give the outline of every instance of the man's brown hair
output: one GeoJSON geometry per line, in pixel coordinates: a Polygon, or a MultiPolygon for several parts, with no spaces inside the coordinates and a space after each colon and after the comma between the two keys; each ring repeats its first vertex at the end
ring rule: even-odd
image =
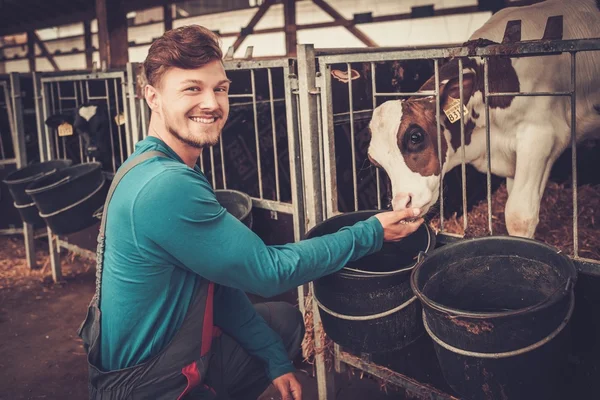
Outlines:
{"type": "Polygon", "coordinates": [[[201,67],[213,61],[222,59],[222,52],[219,44],[219,40],[218,36],[207,28],[197,25],[189,25],[165,32],[161,37],[154,41],[150,48],[147,56],[144,62],[144,68],[148,84],[155,86],[159,83],[164,73],[170,68],[193,69],[201,67]]]}

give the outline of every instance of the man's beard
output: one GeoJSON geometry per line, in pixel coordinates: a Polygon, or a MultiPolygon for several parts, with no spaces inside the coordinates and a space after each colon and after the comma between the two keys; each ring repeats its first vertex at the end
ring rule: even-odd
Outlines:
{"type": "Polygon", "coordinates": [[[200,149],[216,145],[219,141],[220,136],[221,132],[214,136],[214,138],[207,134],[202,138],[196,138],[192,135],[185,137],[178,132],[169,122],[169,120],[165,113],[162,114],[165,115],[164,122],[166,130],[171,134],[177,139],[183,143],[194,148],[200,149]]]}

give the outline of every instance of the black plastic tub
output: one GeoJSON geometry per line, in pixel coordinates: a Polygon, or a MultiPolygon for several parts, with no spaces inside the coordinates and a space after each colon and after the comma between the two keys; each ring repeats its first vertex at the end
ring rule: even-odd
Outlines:
{"type": "Polygon", "coordinates": [[[76,165],[63,169],[51,175],[38,179],[27,187],[25,191],[35,202],[41,214],[51,214],[71,205],[87,196],[98,188],[105,181],[105,177],[103,173],[99,162],[91,162],[76,165]]]}
{"type": "Polygon", "coordinates": [[[41,227],[45,226],[45,222],[39,214],[36,204],[34,202],[24,205],[19,205],[15,203],[13,205],[17,210],[23,222],[31,224],[35,227],[41,227]]]}
{"type": "Polygon", "coordinates": [[[424,257],[414,269],[411,278],[411,287],[422,303],[424,326],[434,343],[439,363],[446,380],[455,391],[466,399],[560,399],[560,376],[569,352],[569,323],[574,307],[574,289],[577,273],[572,261],[554,248],[533,240],[504,236],[495,236],[463,241],[445,246],[424,257]]]}
{"type": "Polygon", "coordinates": [[[31,184],[37,180],[54,174],[63,169],[68,167],[72,164],[72,160],[66,159],[64,160],[55,160],[32,164],[14,171],[5,177],[4,182],[8,187],[10,193],[13,199],[15,207],[19,213],[22,221],[37,226],[43,226],[44,222],[39,215],[38,210],[33,199],[26,192],[26,188],[31,184]]]}
{"type": "Polygon", "coordinates": [[[252,214],[252,200],[249,195],[239,191],[227,189],[215,190],[215,194],[219,203],[231,214],[247,226],[247,227],[252,228],[253,219],[252,214]]]}
{"type": "MultiPolygon", "coordinates": [[[[421,316],[421,307],[410,287],[409,277],[420,252],[426,253],[435,247],[435,235],[425,223],[415,233],[399,242],[393,243],[385,243],[379,252],[347,264],[341,271],[314,281],[314,296],[319,306],[324,331],[335,342],[355,352],[376,353],[401,349],[412,343],[424,334],[421,316]]],[[[317,225],[307,234],[307,238],[313,238],[336,232],[342,228],[370,218],[381,211],[357,211],[336,216],[317,225]]]]}
{"type": "Polygon", "coordinates": [[[108,189],[108,182],[101,168],[101,164],[97,162],[79,164],[63,169],[54,174],[38,179],[26,188],[26,193],[33,198],[41,216],[55,234],[68,234],[76,232],[91,226],[98,221],[92,215],[104,202],[108,189]]]}

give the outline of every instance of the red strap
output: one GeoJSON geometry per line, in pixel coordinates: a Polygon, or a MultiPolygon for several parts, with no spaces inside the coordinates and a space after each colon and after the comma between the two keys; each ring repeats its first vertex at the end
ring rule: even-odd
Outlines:
{"type": "Polygon", "coordinates": [[[204,316],[204,321],[202,334],[201,353],[201,357],[208,353],[211,347],[212,340],[213,334],[213,307],[214,287],[214,283],[210,282],[209,284],[204,316]]]}
{"type": "Polygon", "coordinates": [[[188,382],[186,387],[184,391],[180,394],[177,400],[179,400],[200,383],[200,378],[201,380],[200,374],[197,367],[197,363],[193,361],[193,363],[186,366],[182,369],[182,374],[186,376],[188,382]]]}

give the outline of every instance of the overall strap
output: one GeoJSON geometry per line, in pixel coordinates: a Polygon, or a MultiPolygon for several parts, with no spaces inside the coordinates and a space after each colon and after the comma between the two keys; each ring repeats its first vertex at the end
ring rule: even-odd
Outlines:
{"type": "Polygon", "coordinates": [[[99,301],[102,275],[105,241],[105,234],[108,205],[118,184],[127,173],[136,166],[145,161],[154,157],[163,157],[167,158],[169,157],[162,152],[154,150],[140,154],[124,165],[118,170],[113,179],[104,204],[98,238],[98,244],[96,254],[96,290],[92,302],[98,305],[99,301]]]}
{"type": "Polygon", "coordinates": [[[118,184],[125,175],[132,169],[139,164],[151,158],[159,156],[160,157],[168,157],[162,152],[158,151],[149,151],[135,157],[128,163],[118,170],[113,179],[105,201],[101,223],[100,228],[100,233],[103,237],[105,233],[105,228],[107,215],[107,211],[108,205],[116,188],[118,184]]]}

